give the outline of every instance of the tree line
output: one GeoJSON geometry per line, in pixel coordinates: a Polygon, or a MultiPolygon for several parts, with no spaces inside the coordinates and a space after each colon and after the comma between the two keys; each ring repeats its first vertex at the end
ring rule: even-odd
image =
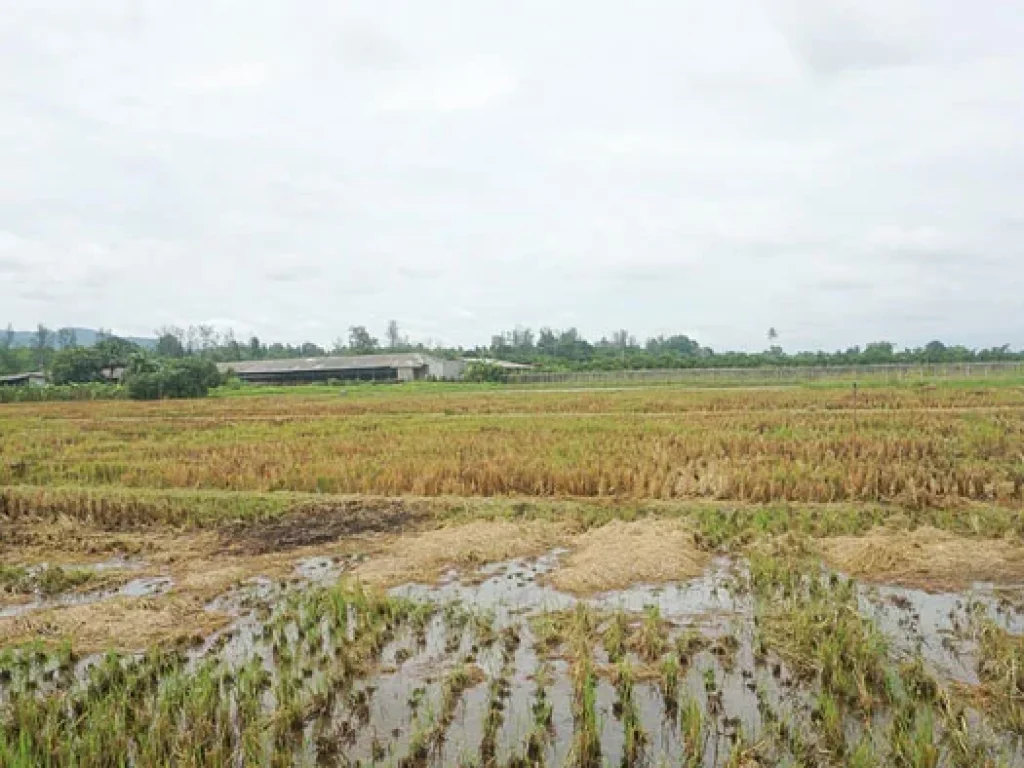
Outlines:
{"type": "Polygon", "coordinates": [[[414,344],[401,332],[397,320],[388,322],[384,342],[377,338],[363,325],[350,326],[346,336],[338,336],[330,346],[322,346],[310,341],[295,345],[276,342],[268,344],[255,335],[240,340],[232,329],[221,331],[210,325],[197,325],[186,328],[166,326],[156,331],[155,354],[165,357],[180,358],[196,355],[213,359],[218,362],[232,362],[340,355],[360,355],[384,352],[450,352],[421,342],[414,344]]]}
{"type": "Polygon", "coordinates": [[[230,330],[220,333],[207,326],[159,329],[156,350],[159,355],[178,357],[200,355],[222,362],[398,352],[422,352],[446,357],[495,358],[551,370],[591,370],[781,366],[841,366],[875,364],[952,363],[1024,360],[1024,351],[1013,351],[1009,345],[979,349],[933,341],[921,347],[898,349],[893,342],[880,341],[841,350],[787,352],[777,343],[779,336],[774,328],[768,330],[768,347],[758,352],[716,351],[683,334],[653,336],[641,342],[625,328],[591,342],[575,328],[559,330],[544,326],[538,330],[519,328],[493,335],[489,344],[468,348],[409,342],[396,321],[389,321],[383,341],[378,339],[364,326],[351,326],[346,337],[338,337],[329,348],[311,342],[295,345],[276,343],[267,345],[255,336],[240,342],[230,330]]]}
{"type": "MultiPolygon", "coordinates": [[[[0,370],[6,374],[43,369],[48,375],[51,383],[63,391],[66,399],[76,399],[83,391],[91,398],[119,396],[113,392],[104,392],[103,387],[118,388],[123,385],[127,396],[134,399],[188,398],[205,396],[210,389],[223,383],[214,361],[198,356],[177,359],[164,357],[133,342],[105,332],[99,333],[97,343],[81,347],[72,333],[59,332],[54,334],[40,324],[31,346],[20,347],[13,345],[14,333],[10,326],[0,339],[0,370]],[[75,387],[85,388],[76,393],[75,387]]],[[[22,399],[32,399],[33,392],[27,390],[22,399]]]]}
{"type": "MultiPolygon", "coordinates": [[[[488,345],[466,349],[411,342],[393,319],[386,327],[383,340],[376,338],[366,326],[357,325],[326,347],[310,342],[299,344],[266,343],[256,336],[239,339],[231,329],[221,331],[209,325],[160,328],[150,349],[101,330],[95,345],[79,345],[74,329],[52,330],[40,324],[27,345],[15,345],[12,327],[0,335],[0,375],[44,369],[56,384],[104,382],[118,369],[148,382],[162,370],[177,372],[169,379],[181,379],[180,372],[198,360],[212,364],[204,368],[207,376],[215,363],[396,352],[425,352],[446,357],[489,358],[533,365],[543,370],[570,371],[675,368],[745,368],[769,366],[839,366],[881,364],[952,363],[1024,360],[1024,352],[1012,350],[1009,345],[982,349],[946,344],[937,340],[920,347],[899,349],[892,342],[880,341],[843,350],[786,352],[778,343],[778,331],[769,329],[766,350],[755,352],[716,351],[683,334],[653,337],[641,340],[624,328],[594,341],[586,339],[576,328],[559,330],[544,326],[538,330],[519,328],[493,335],[488,345]]],[[[167,383],[168,388],[175,391],[181,387],[167,383]]]]}
{"type": "Polygon", "coordinates": [[[529,329],[518,329],[493,336],[489,347],[477,352],[508,361],[529,364],[548,370],[583,371],[691,368],[815,367],[898,364],[986,362],[1024,360],[1024,351],[1013,351],[1008,344],[993,348],[974,349],[961,345],[948,345],[936,339],[920,347],[898,349],[893,342],[879,341],[835,351],[809,351],[787,352],[777,343],[778,335],[774,328],[768,331],[768,345],[765,350],[756,352],[716,351],[685,335],[656,336],[641,342],[626,330],[620,330],[595,342],[587,341],[574,327],[564,331],[542,328],[535,334],[529,329]]]}

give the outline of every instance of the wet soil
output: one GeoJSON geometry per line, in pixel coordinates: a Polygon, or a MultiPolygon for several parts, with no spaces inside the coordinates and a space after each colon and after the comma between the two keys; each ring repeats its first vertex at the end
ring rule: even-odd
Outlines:
{"type": "Polygon", "coordinates": [[[434,516],[427,505],[400,499],[381,500],[355,500],[308,505],[291,511],[283,519],[254,523],[237,523],[220,530],[221,550],[230,555],[257,555],[291,550],[330,543],[344,537],[371,534],[394,534],[420,530],[434,516]]]}
{"type": "MultiPolygon", "coordinates": [[[[592,657],[600,759],[603,764],[623,764],[627,758],[627,722],[631,711],[643,736],[643,765],[684,764],[692,756],[681,715],[689,702],[702,713],[701,739],[703,768],[726,765],[736,745],[770,742],[779,721],[806,736],[812,746],[819,733],[816,683],[798,680],[773,652],[757,653],[757,616],[751,596],[741,587],[747,572],[742,562],[718,557],[696,578],[659,585],[639,585],[582,597],[556,589],[551,581],[570,551],[556,548],[539,555],[449,569],[437,581],[403,584],[390,590],[390,595],[435,607],[423,631],[405,627],[380,650],[371,667],[331,709],[306,725],[299,758],[311,764],[332,758],[338,748],[349,764],[404,764],[421,734],[436,728],[446,680],[458,668],[474,670],[471,681],[460,694],[451,717],[420,766],[447,766],[479,761],[489,737],[494,764],[520,764],[536,731],[535,711],[541,686],[552,711],[538,749],[546,765],[564,765],[572,754],[578,725],[574,711],[574,657],[568,637],[563,636],[552,645],[543,642],[537,621],[562,619],[582,607],[593,612],[592,657]],[[654,616],[663,634],[664,648],[652,661],[632,645],[614,659],[602,640],[614,620],[624,615],[631,638],[654,616]],[[666,694],[663,664],[671,657],[678,661],[678,692],[666,694]],[[621,681],[624,668],[634,676],[631,699],[624,704],[621,681]],[[488,719],[495,710],[501,714],[493,733],[487,737],[488,719]],[[503,644],[509,632],[517,639],[514,645],[503,644]]],[[[864,585],[857,589],[861,613],[876,622],[891,641],[894,659],[921,657],[940,681],[977,684],[975,647],[968,628],[970,616],[985,615],[1015,634],[1024,633],[1024,588],[979,583],[964,591],[936,594],[893,586],[864,585]]],[[[256,659],[275,679],[282,674],[277,658],[287,650],[307,664],[306,640],[295,623],[274,635],[267,635],[268,619],[293,596],[333,584],[359,569],[363,554],[308,555],[297,552],[278,558],[287,564],[281,579],[249,578],[205,605],[207,613],[232,616],[230,627],[209,634],[188,651],[195,664],[214,656],[233,670],[256,659]]],[[[883,713],[871,724],[849,715],[843,723],[849,745],[873,729],[881,734],[889,725],[883,713]]],[[[172,587],[169,578],[130,583],[143,594],[158,594],[172,587]]],[[[418,525],[396,504],[392,520],[399,525],[418,525]]],[[[760,764],[781,764],[790,756],[779,747],[760,764]]],[[[314,664],[304,685],[312,689],[324,682],[314,664]]],[[[309,516],[327,519],[344,511],[312,510],[309,516]]],[[[110,561],[106,568],[131,567],[130,561],[110,561]]],[[[1024,765],[1018,753],[1006,765],[1024,765]]]]}
{"type": "Polygon", "coordinates": [[[169,577],[143,577],[129,580],[117,587],[112,588],[68,593],[49,598],[38,598],[28,602],[0,607],[0,618],[17,617],[36,611],[54,608],[92,604],[119,597],[136,598],[158,596],[171,590],[174,581],[169,577]]]}

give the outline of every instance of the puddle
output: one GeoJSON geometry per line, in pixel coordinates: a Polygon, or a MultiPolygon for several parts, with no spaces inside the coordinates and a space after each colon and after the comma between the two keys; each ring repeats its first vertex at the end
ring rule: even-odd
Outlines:
{"type": "MultiPolygon", "coordinates": [[[[638,586],[581,599],[552,588],[546,579],[566,552],[557,550],[540,557],[492,564],[472,573],[448,571],[437,585],[409,584],[391,590],[390,595],[434,606],[433,614],[390,627],[364,668],[344,685],[330,685],[329,669],[359,637],[360,620],[351,603],[335,625],[294,612],[297,601],[338,580],[349,561],[323,557],[297,561],[294,579],[284,583],[252,578],[207,604],[206,609],[236,615],[233,625],[186,651],[185,669],[193,671],[212,659],[231,672],[250,665],[263,668],[273,681],[261,705],[274,708],[277,682],[287,675],[304,691],[333,690],[329,705],[303,724],[297,758],[307,764],[372,764],[432,766],[467,764],[566,764],[575,752],[579,710],[570,630],[559,629],[555,645],[538,642],[544,613],[557,623],[582,604],[592,610],[591,652],[593,703],[601,765],[625,764],[630,756],[627,724],[633,717],[643,745],[643,764],[725,766],[736,743],[769,742],[772,724],[783,721],[813,742],[819,731],[814,688],[799,685],[780,658],[754,656],[755,623],[752,598],[734,589],[741,567],[728,559],[715,559],[701,576],[684,583],[638,586]],[[603,636],[622,611],[628,638],[619,661],[610,661],[603,636]],[[687,764],[694,745],[687,745],[684,712],[700,711],[702,760],[687,764]],[[641,632],[655,626],[663,648],[642,659],[641,632]],[[466,671],[467,681],[454,698],[445,692],[458,671],[466,671]],[[425,739],[430,746],[409,764],[404,762],[425,739]],[[624,670],[631,670],[632,688],[621,683],[624,670]],[[667,659],[676,665],[675,677],[664,672],[667,659]],[[550,720],[537,719],[544,706],[550,706],[550,720]]],[[[1024,631],[1024,588],[1002,589],[977,584],[969,593],[936,595],[894,587],[858,587],[861,610],[876,620],[900,653],[919,654],[944,678],[971,682],[973,673],[970,639],[963,630],[972,611],[981,611],[1013,632],[1024,631]]],[[[77,596],[78,603],[118,595],[141,596],[169,591],[173,582],[165,578],[134,580],[110,594],[77,596]]],[[[849,743],[856,743],[866,726],[851,717],[845,723],[849,743]]],[[[775,741],[765,764],[785,763],[789,754],[775,741]]]]}
{"type": "Polygon", "coordinates": [[[455,602],[470,606],[477,611],[493,613],[499,627],[506,627],[517,618],[530,613],[559,610],[573,607],[577,602],[575,598],[543,584],[542,577],[556,568],[564,551],[557,550],[534,560],[520,559],[486,566],[466,582],[461,581],[459,572],[449,571],[438,585],[409,584],[392,589],[391,595],[442,604],[455,602]]]}
{"type": "Polygon", "coordinates": [[[99,572],[115,570],[138,570],[148,565],[145,561],[128,558],[121,556],[115,556],[105,561],[91,564],[65,566],[72,569],[93,570],[99,572]]]}
{"type": "Polygon", "coordinates": [[[341,559],[329,557],[310,557],[298,561],[295,570],[295,575],[309,581],[322,584],[336,582],[341,576],[345,569],[345,564],[341,559]]]}
{"type": "Polygon", "coordinates": [[[409,584],[392,589],[392,595],[437,603],[459,602],[480,611],[493,612],[500,628],[520,617],[572,608],[582,601],[600,611],[622,610],[638,614],[652,606],[657,607],[662,617],[682,623],[738,614],[750,615],[752,608],[749,598],[736,598],[728,591],[733,563],[725,558],[716,559],[702,576],[685,583],[654,586],[640,585],[626,589],[604,593],[582,600],[544,584],[544,577],[557,567],[566,550],[556,550],[535,559],[520,559],[488,565],[463,582],[457,570],[446,573],[438,585],[409,584]]]}
{"type": "Polygon", "coordinates": [[[735,596],[730,589],[733,578],[734,563],[726,559],[720,558],[714,560],[706,572],[700,577],[684,583],[675,583],[658,586],[641,585],[618,591],[606,593],[588,601],[598,610],[622,610],[638,614],[652,607],[656,607],[663,618],[676,621],[692,622],[696,619],[708,619],[716,616],[751,615],[753,606],[749,596],[735,596]]]}
{"type": "Polygon", "coordinates": [[[921,590],[892,586],[858,586],[858,599],[862,613],[874,619],[898,651],[909,656],[920,654],[932,671],[941,678],[972,685],[978,684],[976,647],[972,634],[972,616],[985,616],[1012,634],[1024,634],[1024,586],[1000,587],[987,583],[978,583],[962,593],[929,593],[921,590]]]}
{"type": "MultiPolygon", "coordinates": [[[[703,575],[684,584],[642,585],[581,599],[547,586],[544,577],[557,567],[565,551],[557,550],[535,559],[521,559],[490,565],[473,574],[446,573],[438,585],[405,585],[392,590],[393,595],[443,605],[457,603],[492,616],[499,630],[515,629],[521,640],[507,668],[503,670],[500,655],[478,659],[490,679],[506,678],[508,693],[502,705],[496,747],[497,765],[522,759],[536,725],[534,715],[537,692],[537,676],[543,662],[537,651],[529,619],[546,613],[565,611],[584,603],[600,616],[622,611],[630,615],[631,628],[640,624],[648,611],[655,610],[666,626],[666,652],[671,656],[676,639],[697,626],[708,638],[734,623],[739,629],[739,645],[727,662],[710,650],[698,652],[680,670],[679,689],[707,710],[710,695],[719,713],[707,720],[705,766],[720,765],[740,733],[755,741],[762,729],[756,689],[785,712],[810,720],[810,700],[784,687],[768,668],[755,666],[752,649],[752,602],[731,592],[734,563],[717,558],[703,575]],[[707,692],[708,674],[715,680],[715,691],[707,692]]],[[[668,704],[657,680],[643,679],[633,684],[632,703],[645,737],[646,764],[682,764],[687,754],[679,723],[679,704],[668,704]]],[[[543,741],[543,759],[547,765],[563,765],[573,749],[574,730],[572,666],[559,653],[546,661],[550,682],[543,691],[553,713],[543,741]]],[[[391,728],[404,735],[417,726],[408,712],[394,720],[396,703],[420,688],[427,690],[441,672],[429,649],[442,641],[428,639],[428,648],[400,668],[374,679],[371,685],[386,693],[390,722],[376,713],[369,730],[378,734],[391,728]]],[[[627,750],[622,707],[613,679],[616,670],[599,644],[592,657],[601,670],[596,682],[595,699],[602,764],[620,764],[627,750]]],[[[429,764],[438,766],[465,763],[467,754],[475,760],[485,727],[489,698],[487,683],[466,692],[443,749],[429,764]]],[[[350,755],[354,759],[370,759],[369,745],[358,741],[350,755]]],[[[627,655],[637,675],[649,669],[635,654],[627,655]]],[[[400,741],[395,752],[400,756],[407,741],[400,741]]]]}
{"type": "Polygon", "coordinates": [[[174,584],[170,577],[146,577],[131,580],[117,588],[88,592],[66,594],[47,599],[39,599],[26,603],[0,608],[0,618],[21,616],[31,612],[46,609],[91,604],[119,597],[129,597],[136,598],[153,596],[168,593],[174,584]]]}
{"type": "Polygon", "coordinates": [[[251,610],[258,605],[265,604],[282,591],[281,586],[270,579],[265,577],[255,577],[247,580],[237,587],[215,598],[204,606],[207,611],[239,615],[251,610]]]}

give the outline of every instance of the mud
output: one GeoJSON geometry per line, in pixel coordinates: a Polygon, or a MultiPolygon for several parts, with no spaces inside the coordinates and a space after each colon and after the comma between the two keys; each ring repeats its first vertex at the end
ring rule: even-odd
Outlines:
{"type": "Polygon", "coordinates": [[[355,576],[366,583],[382,586],[393,586],[411,582],[432,583],[442,576],[446,569],[461,569],[472,574],[489,563],[500,563],[518,558],[539,556],[568,539],[566,528],[563,524],[541,521],[511,522],[504,520],[476,521],[443,527],[413,535],[398,537],[388,543],[354,571],[355,576]]]}
{"type": "Polygon", "coordinates": [[[989,583],[976,583],[963,592],[930,592],[891,585],[860,587],[859,594],[860,610],[875,621],[894,645],[896,651],[908,658],[920,655],[932,672],[940,678],[970,685],[978,685],[978,661],[972,619],[980,616],[991,620],[1016,636],[1024,633],[1024,587],[998,587],[989,583]]]}
{"type": "MultiPolygon", "coordinates": [[[[666,647],[670,649],[685,632],[699,631],[709,638],[706,649],[689,658],[681,671],[681,697],[696,701],[704,713],[711,711],[703,737],[706,750],[702,766],[722,765],[740,735],[756,741],[763,729],[758,690],[780,710],[811,725],[811,698],[788,685],[788,674],[774,675],[771,666],[755,664],[752,646],[752,607],[748,599],[730,593],[732,562],[716,559],[702,575],[686,583],[657,586],[636,586],[583,599],[557,590],[546,582],[568,552],[557,549],[542,556],[492,564],[473,572],[449,571],[437,585],[404,585],[390,590],[393,595],[445,605],[464,605],[493,618],[496,629],[514,629],[521,639],[507,670],[493,651],[481,653],[476,659],[491,680],[506,679],[507,691],[497,741],[496,764],[507,764],[523,757],[532,728],[538,675],[544,660],[539,653],[529,619],[570,610],[583,603],[600,615],[621,610],[631,614],[631,624],[638,624],[649,610],[657,610],[667,623],[666,647]],[[712,648],[714,639],[728,630],[737,631],[737,646],[728,659],[712,648]]],[[[374,740],[383,738],[389,760],[405,756],[416,729],[425,727],[420,712],[436,707],[440,697],[440,681],[470,643],[464,636],[448,644],[450,627],[435,619],[420,650],[366,682],[366,688],[376,691],[369,721],[349,750],[350,759],[372,761],[374,740]],[[425,701],[414,708],[407,705],[419,697],[425,701]]],[[[682,764],[687,754],[678,720],[678,703],[668,703],[654,672],[632,652],[626,659],[640,677],[633,687],[633,699],[646,739],[646,765],[682,764]]],[[[550,679],[544,694],[552,707],[552,720],[544,741],[544,764],[564,765],[573,748],[574,725],[570,664],[559,652],[547,661],[550,679]]],[[[465,693],[440,751],[429,759],[430,766],[453,765],[477,757],[488,706],[488,685],[479,684],[465,693]]],[[[601,673],[596,686],[596,707],[603,764],[620,765],[625,755],[623,716],[614,679],[617,672],[598,642],[593,653],[601,673]]],[[[396,644],[396,648],[415,648],[407,640],[396,644]]],[[[385,652],[384,661],[395,658],[396,649],[385,652]]]]}
{"type": "MultiPolygon", "coordinates": [[[[773,653],[756,654],[757,617],[751,597],[742,590],[746,575],[743,563],[725,558],[712,558],[694,578],[659,584],[640,584],[581,597],[558,589],[554,577],[574,553],[561,547],[487,563],[495,522],[478,528],[448,529],[427,542],[420,560],[412,556],[419,537],[406,537],[385,557],[408,557],[428,578],[389,589],[390,595],[435,606],[423,629],[406,627],[390,638],[358,680],[331,708],[305,724],[299,760],[332,764],[340,754],[351,763],[401,765],[425,734],[433,734],[429,752],[416,765],[442,766],[473,763],[520,764],[537,735],[538,691],[552,709],[536,748],[547,765],[565,765],[573,752],[578,725],[574,711],[574,653],[564,632],[552,646],[541,642],[540,620],[563,620],[584,606],[595,616],[590,638],[600,762],[610,765],[627,763],[627,724],[631,712],[642,737],[643,765],[685,765],[695,746],[685,742],[684,711],[689,704],[701,713],[700,742],[703,768],[727,765],[738,746],[774,744],[757,765],[783,764],[790,756],[772,735],[775,723],[784,722],[814,744],[820,736],[815,683],[797,680],[773,653]],[[643,658],[634,644],[614,659],[604,645],[604,632],[624,613],[631,639],[646,625],[657,626],[665,646],[653,657],[643,658]],[[450,721],[438,725],[446,681],[456,669],[469,670],[469,683],[458,695],[450,721]],[[678,692],[667,694],[663,663],[673,657],[678,663],[678,692]],[[629,698],[624,698],[623,675],[632,675],[629,698]],[[489,737],[494,755],[482,757],[489,737]],[[441,562],[454,563],[437,578],[441,562]]],[[[858,591],[861,612],[876,621],[891,642],[894,661],[921,656],[939,680],[971,685],[977,681],[970,617],[984,615],[1016,634],[1024,632],[1024,587],[978,583],[961,592],[932,593],[890,585],[862,585],[858,591]]],[[[254,659],[276,678],[281,649],[299,655],[304,642],[295,623],[268,635],[269,619],[296,595],[362,573],[362,555],[297,555],[283,556],[282,578],[251,577],[198,608],[209,620],[204,633],[187,651],[192,665],[215,656],[233,670],[254,659]]],[[[132,581],[109,603],[66,606],[66,611],[90,611],[117,624],[117,611],[127,609],[129,595],[167,592],[170,578],[132,581]]],[[[148,622],[161,632],[181,623],[183,615],[161,608],[179,593],[175,591],[159,600],[136,600],[135,613],[151,611],[148,622]]],[[[884,712],[868,725],[850,713],[843,722],[848,744],[855,744],[869,728],[883,734],[888,724],[884,712]]],[[[538,527],[532,540],[502,545],[517,550],[537,549],[554,530],[538,527]]],[[[313,668],[303,685],[312,690],[325,681],[313,668]]],[[[346,638],[351,643],[358,628],[352,625],[346,638]]],[[[1023,765],[1017,756],[1006,764],[1023,765]]]]}
{"type": "Polygon", "coordinates": [[[457,602],[494,615],[499,629],[507,626],[516,619],[541,613],[572,608],[581,602],[603,611],[621,610],[638,613],[655,606],[663,617],[684,624],[702,623],[734,615],[751,615],[750,601],[729,591],[731,562],[724,558],[715,559],[703,574],[686,582],[660,585],[641,585],[597,594],[589,598],[579,598],[550,586],[551,576],[558,571],[569,550],[556,549],[537,558],[521,558],[510,561],[490,564],[464,575],[454,569],[447,572],[438,584],[410,584],[391,589],[393,595],[442,604],[457,602]]]}
{"type": "Polygon", "coordinates": [[[256,523],[239,523],[220,529],[220,548],[222,552],[233,555],[255,555],[286,551],[330,543],[344,537],[371,534],[393,534],[418,530],[433,517],[427,505],[398,499],[386,500],[353,500],[301,507],[291,511],[281,519],[256,523]]]}
{"type": "Polygon", "coordinates": [[[67,607],[89,605],[103,601],[121,597],[132,598],[150,597],[167,593],[173,587],[173,580],[169,577],[144,577],[130,580],[116,588],[69,593],[46,599],[40,599],[0,608],[0,619],[22,616],[34,611],[67,607]]]}

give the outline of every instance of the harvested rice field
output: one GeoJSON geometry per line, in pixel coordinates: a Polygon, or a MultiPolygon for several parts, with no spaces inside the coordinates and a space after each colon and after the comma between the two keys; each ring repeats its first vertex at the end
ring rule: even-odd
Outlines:
{"type": "Polygon", "coordinates": [[[49,403],[0,406],[0,766],[782,766],[1024,767],[1024,386],[976,384],[914,387],[542,392],[387,387],[157,403],[49,403]]]}

